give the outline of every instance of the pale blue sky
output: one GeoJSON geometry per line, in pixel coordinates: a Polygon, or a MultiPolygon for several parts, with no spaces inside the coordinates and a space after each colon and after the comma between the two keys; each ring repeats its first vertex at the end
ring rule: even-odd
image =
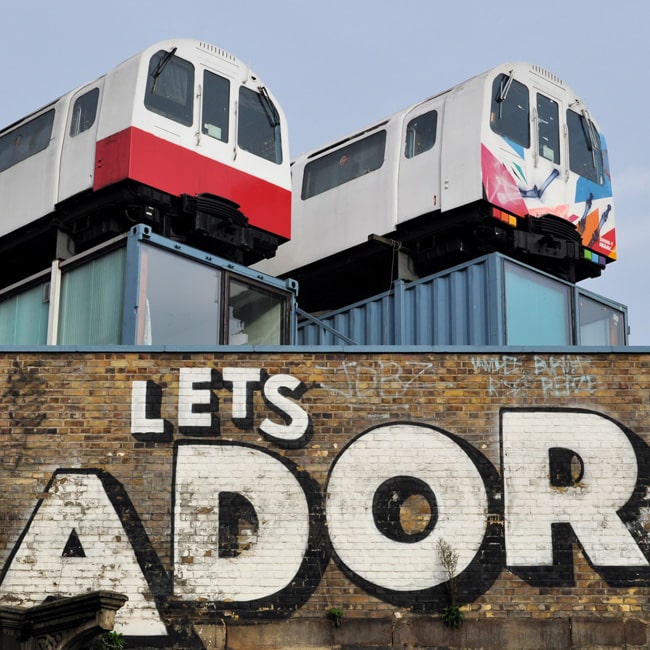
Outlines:
{"type": "Polygon", "coordinates": [[[586,103],[607,138],[616,208],[619,260],[607,268],[601,278],[581,283],[583,287],[629,306],[632,345],[650,345],[650,307],[648,300],[650,249],[650,123],[647,113],[650,97],[650,3],[627,0],[546,0],[542,2],[463,0],[440,2],[433,0],[329,0],[323,3],[306,0],[183,0],[113,0],[109,2],[66,0],[0,0],[2,23],[0,87],[0,128],[80,85],[95,78],[143,48],[165,38],[194,37],[217,44],[248,63],[272,91],[288,116],[292,156],[351,132],[500,63],[517,59],[541,65],[563,79],[586,103]]]}

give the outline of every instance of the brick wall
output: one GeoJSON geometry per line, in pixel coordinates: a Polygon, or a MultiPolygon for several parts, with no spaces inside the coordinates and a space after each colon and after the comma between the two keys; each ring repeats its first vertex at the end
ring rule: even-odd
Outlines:
{"type": "Polygon", "coordinates": [[[48,597],[108,589],[128,594],[129,601],[118,613],[115,627],[128,637],[130,647],[438,647],[645,647],[650,589],[650,403],[650,353],[611,354],[324,352],[259,353],[41,352],[0,353],[1,432],[0,605],[30,607],[48,597]],[[440,611],[450,603],[449,574],[440,561],[440,539],[458,556],[454,582],[466,624],[451,632],[440,623],[440,611]],[[338,629],[325,615],[329,606],[343,609],[343,625],[338,629]]]}

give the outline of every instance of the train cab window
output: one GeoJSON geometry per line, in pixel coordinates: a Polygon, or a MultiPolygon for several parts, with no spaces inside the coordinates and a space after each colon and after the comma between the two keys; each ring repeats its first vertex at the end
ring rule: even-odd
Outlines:
{"type": "Polygon", "coordinates": [[[541,94],[537,94],[538,137],[539,155],[544,158],[554,163],[559,164],[560,160],[559,143],[559,111],[557,102],[548,98],[541,94]]]}
{"type": "Polygon", "coordinates": [[[168,51],[162,50],[153,55],[150,61],[145,94],[145,106],[149,110],[187,126],[191,126],[193,121],[194,71],[193,65],[188,61],[174,55],[175,49],[168,51]]]}
{"type": "Polygon", "coordinates": [[[207,135],[223,142],[228,142],[230,81],[205,69],[204,73],[202,115],[202,132],[207,135]]]}
{"type": "Polygon", "coordinates": [[[51,138],[54,120],[55,109],[50,110],[0,136],[0,172],[42,151],[48,147],[51,138]]]}
{"type": "Polygon", "coordinates": [[[600,184],[604,184],[603,157],[600,142],[600,135],[587,115],[579,114],[571,110],[567,110],[567,123],[569,139],[569,164],[570,170],[585,178],[600,184]]]}
{"type": "Polygon", "coordinates": [[[73,137],[91,128],[95,121],[97,112],[99,93],[99,88],[94,88],[78,98],[74,103],[70,128],[70,136],[73,137]]]}
{"type": "Polygon", "coordinates": [[[341,185],[378,169],[382,166],[385,154],[386,131],[382,130],[371,135],[309,162],[305,167],[304,172],[301,199],[306,199],[341,185]]]}
{"type": "Polygon", "coordinates": [[[278,164],[282,163],[282,149],[279,114],[264,88],[259,93],[242,86],[239,93],[238,134],[238,144],[240,148],[269,161],[278,164]]]}
{"type": "Polygon", "coordinates": [[[530,146],[529,111],[529,95],[527,87],[514,79],[512,75],[500,74],[495,79],[493,83],[490,119],[490,124],[493,131],[526,148],[530,146]]]}
{"type": "Polygon", "coordinates": [[[409,121],[406,132],[405,153],[406,158],[412,158],[431,149],[435,145],[437,124],[437,111],[434,110],[418,116],[409,121]]]}

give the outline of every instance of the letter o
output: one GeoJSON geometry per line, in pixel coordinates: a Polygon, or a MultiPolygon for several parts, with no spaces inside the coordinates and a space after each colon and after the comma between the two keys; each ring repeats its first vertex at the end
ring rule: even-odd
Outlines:
{"type": "Polygon", "coordinates": [[[326,510],[330,540],[337,559],[346,570],[383,590],[406,592],[430,589],[447,581],[449,577],[439,558],[438,543],[441,538],[458,554],[457,575],[471,564],[483,541],[487,525],[488,499],[485,485],[478,468],[465,451],[444,431],[430,426],[408,423],[396,423],[371,429],[353,440],[339,455],[331,468],[327,487],[326,510]],[[395,477],[412,477],[426,484],[434,495],[437,512],[435,525],[424,538],[414,543],[398,541],[379,531],[373,511],[373,499],[384,483],[395,477]]]}

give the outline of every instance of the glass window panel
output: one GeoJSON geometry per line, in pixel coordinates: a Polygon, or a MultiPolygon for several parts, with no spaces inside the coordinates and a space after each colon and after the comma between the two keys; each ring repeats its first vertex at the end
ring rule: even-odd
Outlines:
{"type": "Polygon", "coordinates": [[[137,343],[142,344],[167,345],[215,345],[220,343],[221,285],[221,271],[185,257],[151,246],[143,246],[141,264],[140,307],[137,343]]]}
{"type": "Polygon", "coordinates": [[[538,93],[537,98],[538,126],[539,155],[559,165],[560,160],[559,143],[559,110],[557,102],[546,97],[538,93]]]}
{"type": "Polygon", "coordinates": [[[500,74],[494,79],[493,86],[490,122],[492,130],[496,133],[501,135],[526,148],[530,146],[529,111],[529,95],[527,87],[523,84],[515,80],[510,75],[500,74]]]}
{"type": "Polygon", "coordinates": [[[569,137],[569,166],[572,171],[588,179],[600,184],[604,183],[602,151],[600,145],[600,137],[593,123],[584,116],[568,109],[567,114],[567,122],[569,137]]]}
{"type": "Polygon", "coordinates": [[[625,321],[624,312],[585,296],[580,296],[579,301],[580,345],[613,346],[625,344],[625,321]]]}
{"type": "Polygon", "coordinates": [[[514,264],[505,263],[506,302],[506,336],[508,345],[568,345],[572,344],[571,327],[571,295],[567,285],[514,264]]]}
{"type": "Polygon", "coordinates": [[[48,147],[51,137],[54,119],[55,111],[52,109],[25,123],[0,137],[0,172],[42,151],[48,147]]]}
{"type": "Polygon", "coordinates": [[[99,94],[99,89],[95,88],[77,98],[74,104],[70,129],[70,135],[75,136],[91,128],[94,123],[96,117],[99,94]]]}
{"type": "Polygon", "coordinates": [[[437,111],[433,110],[410,120],[407,126],[405,148],[405,154],[406,158],[411,158],[432,149],[435,143],[436,138],[437,116],[437,111]]]}
{"type": "Polygon", "coordinates": [[[284,308],[287,298],[284,294],[272,293],[231,277],[229,284],[228,323],[228,344],[275,345],[286,343],[284,329],[284,308]]]}
{"type": "Polygon", "coordinates": [[[104,256],[93,259],[78,267],[63,272],[62,277],[59,322],[58,343],[62,345],[120,344],[123,305],[125,248],[120,248],[104,256]]]}
{"type": "Polygon", "coordinates": [[[312,161],[305,166],[302,190],[302,198],[306,199],[341,185],[359,177],[379,169],[383,164],[385,152],[386,132],[382,130],[312,161]]]}
{"type": "Polygon", "coordinates": [[[229,116],[229,102],[230,82],[226,79],[207,70],[204,73],[204,80],[202,114],[202,132],[213,138],[217,139],[224,142],[228,142],[229,116]]]}
{"type": "Polygon", "coordinates": [[[173,54],[173,50],[169,52],[160,50],[151,58],[145,96],[145,106],[153,112],[162,115],[189,127],[193,123],[194,68],[191,63],[173,54]]]}
{"type": "Polygon", "coordinates": [[[40,284],[26,290],[21,293],[15,294],[0,303],[0,345],[43,345],[47,343],[48,312],[49,305],[48,301],[44,300],[49,284],[40,284]]]}
{"type": "Polygon", "coordinates": [[[255,92],[242,86],[239,93],[238,134],[238,144],[240,148],[269,161],[279,164],[282,162],[282,149],[279,116],[277,110],[267,94],[255,92]]]}

